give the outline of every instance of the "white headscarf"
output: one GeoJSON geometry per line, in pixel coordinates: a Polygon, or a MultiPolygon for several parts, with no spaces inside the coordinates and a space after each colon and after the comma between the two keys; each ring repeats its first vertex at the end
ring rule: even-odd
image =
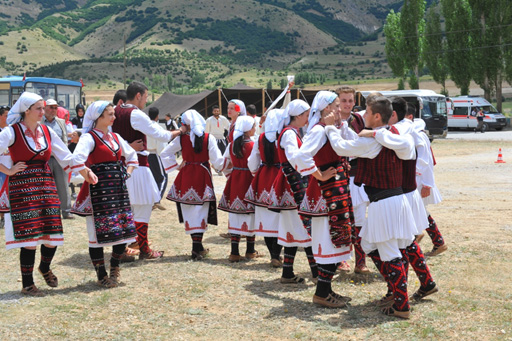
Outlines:
{"type": "Polygon", "coordinates": [[[253,120],[255,119],[250,116],[241,116],[236,120],[235,125],[233,136],[233,141],[235,141],[238,137],[242,136],[245,132],[249,131],[253,128],[255,121],[253,120]]]}
{"type": "Polygon", "coordinates": [[[320,121],[321,117],[321,111],[323,110],[337,98],[337,94],[333,92],[327,91],[319,91],[314,98],[313,102],[309,116],[309,123],[307,131],[308,132],[320,121]]]}
{"type": "Polygon", "coordinates": [[[43,100],[43,98],[37,94],[25,91],[20,96],[15,104],[8,113],[7,124],[11,125],[16,123],[21,120],[21,114],[28,110],[32,105],[41,100],[43,100]]]}
{"type": "Polygon", "coordinates": [[[246,110],[246,108],[244,102],[240,100],[236,99],[233,99],[228,102],[232,102],[239,106],[239,109],[241,110],[237,110],[240,114],[240,116],[244,116],[247,115],[246,110]]]}
{"type": "Polygon", "coordinates": [[[92,130],[94,126],[95,121],[100,117],[105,109],[111,102],[105,101],[95,101],[88,107],[84,115],[83,123],[83,127],[82,134],[84,134],[92,130]]]}
{"type": "Polygon", "coordinates": [[[206,123],[202,115],[201,115],[195,110],[186,110],[181,116],[181,122],[186,125],[190,125],[190,138],[192,146],[194,147],[195,136],[203,136],[205,128],[206,123]]]}
{"type": "Polygon", "coordinates": [[[265,136],[269,142],[274,142],[277,138],[277,134],[283,129],[285,120],[288,117],[284,115],[286,109],[273,109],[268,111],[266,115],[265,126],[265,136]]]}

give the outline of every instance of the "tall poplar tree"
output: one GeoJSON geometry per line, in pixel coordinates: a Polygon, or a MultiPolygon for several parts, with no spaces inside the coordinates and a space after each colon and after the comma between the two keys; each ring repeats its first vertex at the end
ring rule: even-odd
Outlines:
{"type": "Polygon", "coordinates": [[[435,9],[433,5],[428,10],[426,22],[424,46],[424,61],[429,70],[431,75],[436,83],[441,84],[443,93],[447,94],[446,85],[446,81],[448,77],[448,68],[446,64],[445,49],[446,51],[446,43],[444,39],[443,32],[441,27],[440,14],[435,9]]]}
{"type": "Polygon", "coordinates": [[[384,26],[384,34],[386,38],[385,51],[388,64],[394,75],[402,80],[405,76],[405,66],[402,47],[403,35],[400,27],[401,13],[395,13],[392,9],[387,16],[385,25],[384,26]]]}
{"type": "Polygon", "coordinates": [[[470,35],[471,23],[471,9],[467,0],[441,0],[443,16],[445,17],[445,26],[447,43],[446,58],[450,72],[451,78],[460,90],[462,96],[469,94],[469,86],[472,78],[471,73],[471,39],[470,35]]]}
{"type": "Polygon", "coordinates": [[[412,89],[417,89],[419,86],[419,71],[423,66],[422,54],[425,26],[425,0],[404,0],[404,4],[401,11],[400,27],[403,35],[402,48],[405,66],[411,73],[409,84],[412,89]]]}

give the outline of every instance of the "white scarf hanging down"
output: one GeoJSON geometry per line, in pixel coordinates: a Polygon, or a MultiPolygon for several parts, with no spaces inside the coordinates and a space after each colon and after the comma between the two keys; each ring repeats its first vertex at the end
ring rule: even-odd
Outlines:
{"type": "Polygon", "coordinates": [[[196,110],[186,110],[181,116],[181,120],[183,124],[190,126],[190,138],[192,146],[194,147],[195,136],[203,136],[205,128],[206,123],[203,116],[199,114],[196,110]]]}
{"type": "Polygon", "coordinates": [[[44,99],[42,97],[36,94],[29,92],[23,92],[9,112],[8,111],[7,124],[10,125],[15,124],[21,120],[21,114],[25,112],[34,104],[39,101],[44,99]]]}
{"type": "Polygon", "coordinates": [[[321,117],[321,111],[323,110],[337,98],[337,94],[333,92],[327,91],[319,91],[316,95],[313,101],[310,112],[309,117],[309,123],[307,131],[308,132],[320,121],[321,117]]]}
{"type": "Polygon", "coordinates": [[[233,136],[233,141],[235,141],[238,137],[243,136],[244,133],[251,130],[253,127],[255,123],[254,119],[250,116],[242,116],[237,118],[235,125],[233,136]]]}
{"type": "Polygon", "coordinates": [[[88,107],[84,115],[83,123],[83,127],[82,134],[84,134],[92,130],[94,126],[95,121],[100,117],[105,109],[111,102],[105,101],[95,101],[88,107]]]}
{"type": "Polygon", "coordinates": [[[288,82],[287,86],[285,88],[282,92],[273,102],[269,108],[267,108],[266,112],[263,114],[265,115],[273,109],[286,94],[288,92],[290,85],[290,83],[294,81],[294,77],[293,75],[289,75],[288,77],[287,75],[288,82]]]}
{"type": "Polygon", "coordinates": [[[246,108],[244,102],[240,100],[236,99],[231,99],[233,100],[228,101],[234,103],[236,106],[235,105],[235,110],[240,113],[240,116],[244,116],[247,115],[246,110],[246,108]],[[236,105],[237,106],[239,107],[237,109],[236,105]]]}
{"type": "Polygon", "coordinates": [[[265,123],[265,136],[269,142],[275,142],[277,138],[277,134],[283,129],[284,123],[287,117],[285,114],[285,109],[271,109],[273,110],[267,111],[265,123]]]}

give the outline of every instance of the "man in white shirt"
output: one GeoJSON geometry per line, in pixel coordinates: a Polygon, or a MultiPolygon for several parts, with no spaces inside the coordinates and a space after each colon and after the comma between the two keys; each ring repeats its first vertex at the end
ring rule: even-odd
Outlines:
{"type": "Polygon", "coordinates": [[[225,132],[229,130],[230,124],[227,118],[221,115],[220,108],[216,105],[215,105],[212,112],[213,116],[209,117],[206,121],[205,132],[213,135],[217,141],[217,144],[222,154],[223,154],[226,148],[227,144],[225,138],[225,132]]]}
{"type": "MultiPolygon", "coordinates": [[[[159,141],[150,136],[147,136],[147,151],[149,152],[148,159],[149,166],[154,178],[158,188],[160,192],[160,200],[164,196],[168,181],[167,173],[165,172],[160,156],[160,154],[167,144],[166,142],[159,141]]],[[[155,107],[151,107],[148,112],[149,119],[159,125],[159,109],[155,107]]],[[[162,210],[167,209],[158,201],[153,207],[162,210]]]]}

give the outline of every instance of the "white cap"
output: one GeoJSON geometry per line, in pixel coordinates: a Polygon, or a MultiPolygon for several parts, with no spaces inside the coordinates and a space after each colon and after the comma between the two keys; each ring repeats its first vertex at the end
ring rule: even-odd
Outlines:
{"type": "Polygon", "coordinates": [[[46,99],[46,106],[58,105],[59,104],[55,101],[57,100],[52,99],[48,99],[47,101],[46,99]]]}

